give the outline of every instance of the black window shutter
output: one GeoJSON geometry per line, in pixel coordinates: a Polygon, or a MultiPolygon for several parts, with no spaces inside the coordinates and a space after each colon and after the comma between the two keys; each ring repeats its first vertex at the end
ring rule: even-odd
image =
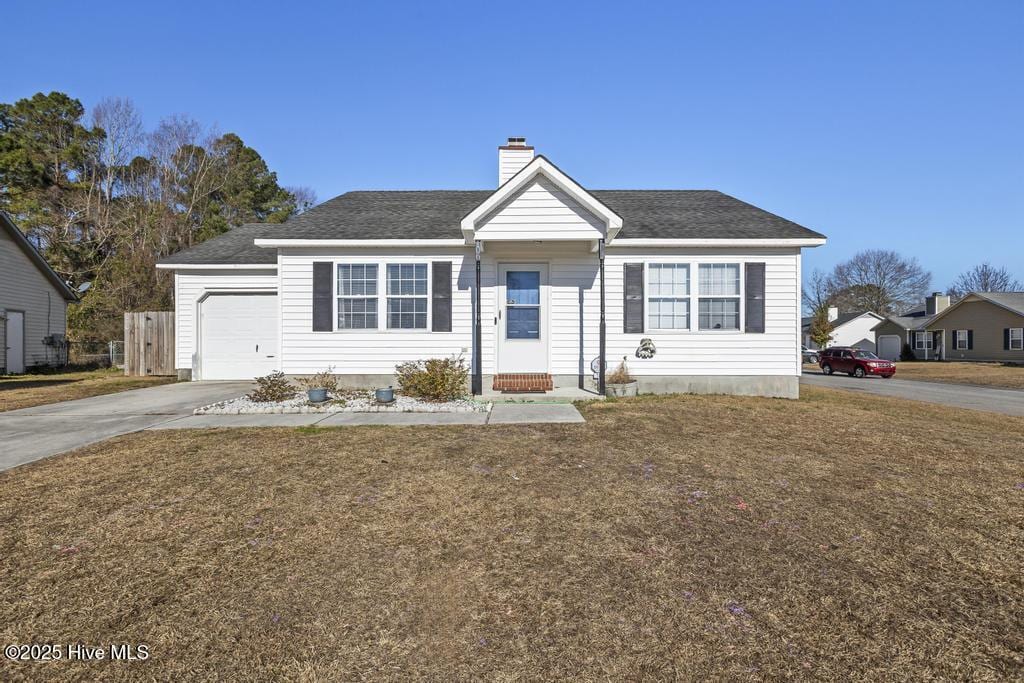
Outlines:
{"type": "Polygon", "coordinates": [[[1004,328],[1004,350],[1010,350],[1010,328],[1004,328]]]}
{"type": "Polygon", "coordinates": [[[448,261],[432,262],[432,332],[450,332],[452,328],[452,263],[448,261]]]}
{"type": "Polygon", "coordinates": [[[625,263],[624,268],[624,333],[644,333],[644,263],[625,263]]]}
{"type": "Polygon", "coordinates": [[[765,333],[765,263],[746,263],[745,268],[745,331],[749,333],[765,333]]]}
{"type": "Polygon", "coordinates": [[[313,300],[312,331],[333,331],[333,273],[334,267],[332,262],[313,262],[313,287],[312,294],[313,300]]]}
{"type": "Polygon", "coordinates": [[[973,350],[973,330],[967,330],[967,350],[973,350]]]}

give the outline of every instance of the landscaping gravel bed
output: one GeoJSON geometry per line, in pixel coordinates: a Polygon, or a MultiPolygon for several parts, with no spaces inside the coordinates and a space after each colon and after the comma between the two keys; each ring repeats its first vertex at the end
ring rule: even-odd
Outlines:
{"type": "Polygon", "coordinates": [[[445,402],[431,402],[405,396],[398,395],[392,404],[381,404],[377,403],[372,392],[347,392],[331,396],[327,401],[318,404],[310,403],[303,393],[289,400],[277,402],[255,402],[244,396],[196,408],[193,413],[197,415],[274,414],[336,413],[341,412],[439,412],[456,413],[489,412],[492,403],[483,403],[467,399],[461,399],[445,402]]]}

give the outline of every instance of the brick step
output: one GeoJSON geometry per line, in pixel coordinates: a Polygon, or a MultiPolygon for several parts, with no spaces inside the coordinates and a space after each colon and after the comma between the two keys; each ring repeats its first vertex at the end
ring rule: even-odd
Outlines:
{"type": "Polygon", "coordinates": [[[508,373],[495,375],[492,386],[492,390],[507,393],[534,393],[551,391],[553,387],[553,380],[550,374],[534,373],[508,373]]]}

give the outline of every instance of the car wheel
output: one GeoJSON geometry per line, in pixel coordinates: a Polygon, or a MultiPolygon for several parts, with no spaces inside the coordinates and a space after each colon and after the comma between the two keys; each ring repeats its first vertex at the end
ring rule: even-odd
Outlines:
{"type": "Polygon", "coordinates": [[[828,375],[829,375],[833,374],[833,370],[831,366],[832,365],[826,364],[822,366],[822,370],[823,374],[828,375]]]}
{"type": "Polygon", "coordinates": [[[819,361],[819,357],[816,355],[811,355],[809,358],[810,363],[817,364],[819,361]]]}
{"type": "Polygon", "coordinates": [[[854,369],[853,375],[857,378],[862,378],[865,376],[865,372],[863,368],[859,366],[854,369]]]}

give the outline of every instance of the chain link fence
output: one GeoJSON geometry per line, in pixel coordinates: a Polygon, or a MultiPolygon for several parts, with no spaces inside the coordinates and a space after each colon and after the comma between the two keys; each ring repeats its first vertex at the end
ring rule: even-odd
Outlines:
{"type": "Polygon", "coordinates": [[[71,365],[92,365],[102,367],[124,367],[124,341],[72,341],[68,343],[67,356],[67,363],[71,365]]]}

